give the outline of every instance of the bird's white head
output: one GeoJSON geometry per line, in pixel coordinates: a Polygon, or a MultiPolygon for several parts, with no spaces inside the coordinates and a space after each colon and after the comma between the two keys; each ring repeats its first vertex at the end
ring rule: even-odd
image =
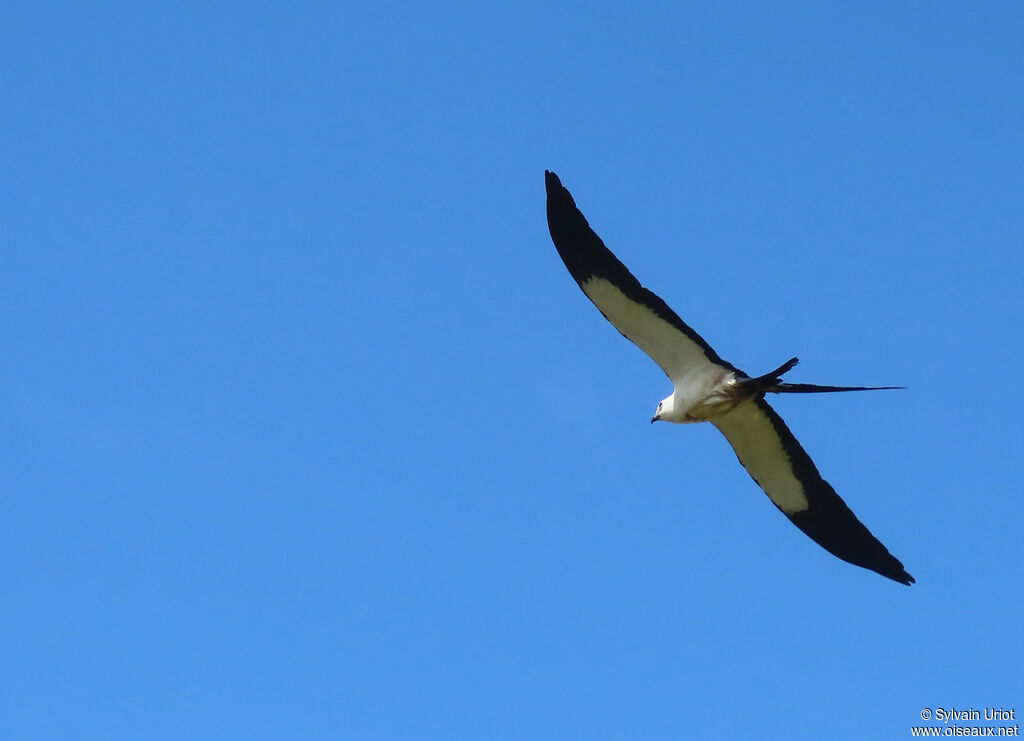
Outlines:
{"type": "Polygon", "coordinates": [[[658,421],[678,422],[682,420],[677,418],[675,411],[675,393],[667,397],[659,403],[655,415],[651,418],[651,423],[658,421]]]}

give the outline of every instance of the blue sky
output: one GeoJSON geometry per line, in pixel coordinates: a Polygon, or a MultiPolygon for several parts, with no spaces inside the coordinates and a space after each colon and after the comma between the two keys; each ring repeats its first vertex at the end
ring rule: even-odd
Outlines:
{"type": "Polygon", "coordinates": [[[1013,2],[821,4],[383,3],[13,4],[3,10],[0,139],[0,431],[0,737],[15,739],[451,739],[906,738],[925,707],[1024,707],[1022,664],[1021,339],[1024,225],[1024,10],[1013,2]],[[607,244],[730,362],[753,373],[802,357],[790,380],[834,384],[904,384],[908,392],[779,399],[776,407],[850,506],[919,581],[908,589],[834,559],[797,531],[752,483],[713,427],[647,424],[669,384],[656,365],[612,330],[574,285],[551,244],[544,219],[543,169],[556,170],[607,244]]]}

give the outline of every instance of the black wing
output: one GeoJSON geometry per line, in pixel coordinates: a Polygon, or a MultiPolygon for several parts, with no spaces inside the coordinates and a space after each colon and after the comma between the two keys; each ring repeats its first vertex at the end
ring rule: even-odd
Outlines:
{"type": "Polygon", "coordinates": [[[813,462],[781,418],[764,399],[745,401],[725,415],[711,420],[731,444],[740,462],[776,506],[799,528],[820,545],[840,559],[876,572],[903,584],[910,585],[916,581],[876,537],[862,524],[830,485],[821,476],[813,462]]]}
{"type": "Polygon", "coordinates": [[[643,286],[614,255],[591,228],[569,192],[554,173],[545,170],[548,226],[554,245],[570,273],[583,291],[618,331],[649,355],[674,382],[695,367],[711,363],[735,371],[735,367],[725,361],[658,296],[643,286]]]}

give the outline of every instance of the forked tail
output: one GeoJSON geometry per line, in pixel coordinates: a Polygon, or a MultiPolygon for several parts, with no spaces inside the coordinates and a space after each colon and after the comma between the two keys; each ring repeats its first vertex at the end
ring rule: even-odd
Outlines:
{"type": "Polygon", "coordinates": [[[819,393],[857,391],[906,389],[902,386],[884,386],[876,387],[854,386],[833,386],[799,383],[786,383],[781,380],[781,376],[793,368],[799,361],[798,357],[793,357],[781,366],[767,374],[748,380],[762,393],[819,393]]]}

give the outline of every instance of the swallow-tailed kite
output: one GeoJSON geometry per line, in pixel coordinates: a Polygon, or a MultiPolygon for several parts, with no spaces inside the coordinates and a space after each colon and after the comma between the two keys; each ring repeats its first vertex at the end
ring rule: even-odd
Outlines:
{"type": "Polygon", "coordinates": [[[813,462],[783,421],[764,398],[766,393],[808,393],[871,390],[896,387],[843,387],[784,382],[780,377],[798,363],[795,357],[770,373],[754,378],[724,360],[658,296],[640,284],[594,232],[557,175],[546,170],[547,214],[550,233],[557,251],[580,288],[619,332],[642,349],[661,367],[675,386],[672,394],[659,403],[653,421],[683,423],[709,421],[725,435],[740,462],[776,506],[804,533],[837,557],[909,586],[915,581],[898,560],[866,528],[819,473],[813,462]]]}

